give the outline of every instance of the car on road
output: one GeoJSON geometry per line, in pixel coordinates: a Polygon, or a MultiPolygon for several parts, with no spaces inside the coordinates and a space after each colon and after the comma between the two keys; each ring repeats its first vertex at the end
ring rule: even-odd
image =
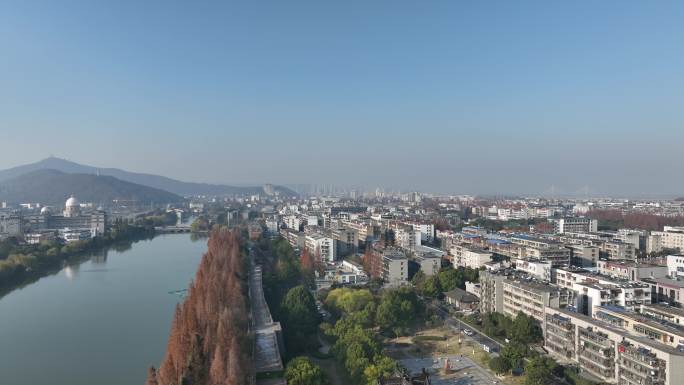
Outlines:
{"type": "Polygon", "coordinates": [[[474,334],[475,333],[471,330],[469,329],[465,329],[464,328],[463,333],[468,336],[473,336],[474,334]]]}

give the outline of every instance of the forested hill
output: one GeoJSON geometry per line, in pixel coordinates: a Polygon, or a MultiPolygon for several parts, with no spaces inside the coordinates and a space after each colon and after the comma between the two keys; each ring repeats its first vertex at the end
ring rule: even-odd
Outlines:
{"type": "MultiPolygon", "coordinates": [[[[263,193],[263,188],[259,186],[234,186],[215,184],[185,182],[158,175],[132,172],[115,168],[101,168],[85,165],[54,157],[50,157],[37,162],[19,166],[0,171],[0,182],[34,171],[50,169],[67,173],[94,174],[111,176],[121,180],[171,192],[180,196],[201,195],[251,195],[263,193]]],[[[274,186],[274,190],[285,196],[296,196],[295,192],[283,186],[274,186]]]]}
{"type": "Polygon", "coordinates": [[[159,204],[179,202],[184,201],[181,196],[162,190],[120,180],[110,176],[100,176],[89,174],[70,174],[55,170],[47,170],[35,171],[11,178],[0,182],[0,201],[15,203],[37,202],[60,207],[71,194],[75,194],[79,200],[98,204],[103,203],[108,203],[115,199],[126,200],[134,200],[140,203],[147,204],[152,203],[159,204]]]}

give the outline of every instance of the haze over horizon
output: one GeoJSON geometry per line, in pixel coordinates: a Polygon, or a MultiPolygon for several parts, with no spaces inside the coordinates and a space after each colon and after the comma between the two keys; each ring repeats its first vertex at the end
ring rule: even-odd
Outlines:
{"type": "Polygon", "coordinates": [[[558,192],[597,195],[684,195],[684,180],[681,176],[684,106],[684,4],[680,2],[641,3],[620,1],[559,3],[539,2],[497,2],[496,6],[455,2],[349,2],[329,4],[311,1],[240,4],[118,1],[105,5],[81,0],[62,2],[9,0],[0,4],[0,127],[1,136],[0,170],[37,161],[52,155],[83,164],[157,174],[186,181],[233,184],[329,184],[452,193],[493,194],[548,194],[551,186],[558,192]]]}

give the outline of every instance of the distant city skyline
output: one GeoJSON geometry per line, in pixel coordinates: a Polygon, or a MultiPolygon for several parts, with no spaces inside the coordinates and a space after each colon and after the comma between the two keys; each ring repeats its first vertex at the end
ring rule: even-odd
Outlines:
{"type": "Polygon", "coordinates": [[[684,139],[684,50],[683,2],[497,2],[493,4],[439,1],[428,4],[402,1],[325,3],[310,1],[252,4],[147,2],[119,1],[104,5],[82,0],[66,3],[9,1],[0,4],[0,117],[0,169],[35,162],[52,154],[81,163],[162,175],[186,181],[240,185],[267,183],[286,185],[315,183],[458,194],[550,194],[552,185],[558,194],[577,194],[625,196],[684,196],[681,150],[684,139]]]}

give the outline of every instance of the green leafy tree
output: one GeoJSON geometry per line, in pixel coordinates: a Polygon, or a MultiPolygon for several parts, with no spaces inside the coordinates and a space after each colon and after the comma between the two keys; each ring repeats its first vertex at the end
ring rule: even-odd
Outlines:
{"type": "Polygon", "coordinates": [[[442,291],[442,289],[438,277],[434,276],[429,276],[425,281],[423,289],[423,293],[426,297],[435,298],[439,297],[442,291]]]}
{"type": "Polygon", "coordinates": [[[345,314],[349,314],[364,310],[368,304],[374,301],[372,293],[368,290],[364,289],[339,288],[330,291],[325,301],[326,307],[338,315],[345,314]]]}
{"type": "Polygon", "coordinates": [[[290,353],[294,354],[305,351],[316,346],[316,335],[320,318],[315,304],[315,300],[312,295],[304,286],[300,285],[289,290],[283,300],[280,307],[280,312],[283,325],[284,335],[287,348],[290,353]]]}
{"type": "Polygon", "coordinates": [[[504,374],[508,372],[511,368],[510,362],[506,359],[500,356],[499,356],[492,358],[489,362],[489,366],[495,373],[500,374],[504,374]]]}
{"type": "Polygon", "coordinates": [[[329,383],[328,379],[319,367],[311,362],[307,357],[297,357],[290,361],[287,365],[284,376],[289,385],[328,385],[329,383]]]}
{"type": "Polygon", "coordinates": [[[543,337],[541,328],[536,320],[532,317],[528,316],[521,312],[519,312],[513,322],[510,329],[510,337],[514,340],[524,344],[541,341],[543,337]]]}
{"type": "Polygon", "coordinates": [[[420,314],[422,309],[421,308],[418,299],[414,290],[407,288],[401,288],[384,291],[379,304],[377,308],[376,319],[377,324],[385,331],[391,331],[396,335],[402,335],[407,333],[411,325],[420,314]]]}
{"type": "Polygon", "coordinates": [[[541,357],[536,357],[529,361],[525,367],[526,375],[525,385],[550,385],[556,382],[553,377],[553,372],[556,366],[555,362],[552,360],[545,359],[541,357]]]}
{"type": "Polygon", "coordinates": [[[528,347],[522,343],[512,342],[512,343],[505,345],[502,349],[500,356],[507,360],[512,368],[520,367],[524,358],[528,355],[528,347]]]}
{"type": "Polygon", "coordinates": [[[458,270],[451,267],[446,268],[441,270],[438,275],[441,286],[443,291],[449,291],[464,284],[462,275],[460,274],[458,270]]]}
{"type": "Polygon", "coordinates": [[[376,356],[374,363],[366,367],[364,371],[364,377],[366,385],[376,385],[379,378],[383,377],[384,378],[388,377],[394,374],[398,367],[397,362],[390,358],[385,356],[376,356]]]}

